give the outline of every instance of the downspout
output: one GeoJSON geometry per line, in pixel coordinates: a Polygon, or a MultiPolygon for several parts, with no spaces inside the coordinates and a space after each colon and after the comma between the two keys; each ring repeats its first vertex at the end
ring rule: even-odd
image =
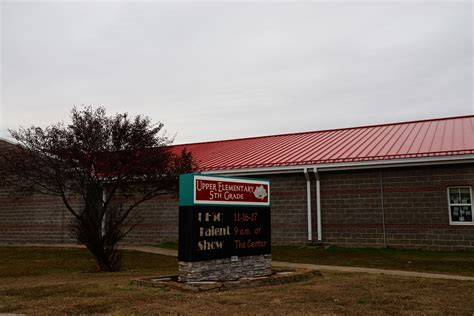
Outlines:
{"type": "Polygon", "coordinates": [[[64,233],[65,231],[64,226],[65,216],[64,211],[65,213],[65,208],[63,208],[65,207],[61,208],[61,239],[60,239],[62,244],[64,241],[64,233]]]}
{"type": "MultiPolygon", "coordinates": [[[[105,216],[105,212],[102,216],[101,229],[101,236],[103,237],[105,234],[105,220],[106,222],[105,216]]],[[[105,205],[107,197],[106,191],[105,187],[102,191],[102,194],[103,206],[105,205]]],[[[101,211],[104,212],[104,210],[101,211]]]]}
{"type": "Polygon", "coordinates": [[[384,201],[384,193],[383,174],[383,170],[381,170],[380,173],[380,186],[381,206],[382,219],[383,239],[383,247],[385,248],[387,247],[386,232],[385,214],[384,201]]]}
{"type": "Polygon", "coordinates": [[[307,192],[307,222],[308,228],[307,226],[308,234],[308,242],[312,242],[312,228],[311,209],[311,182],[307,167],[303,169],[306,180],[307,192]]]}
{"type": "Polygon", "coordinates": [[[320,179],[319,174],[317,168],[314,168],[313,170],[316,181],[316,200],[317,224],[317,228],[318,242],[322,242],[322,229],[321,210],[321,200],[320,195],[321,197],[320,190],[320,179]]]}

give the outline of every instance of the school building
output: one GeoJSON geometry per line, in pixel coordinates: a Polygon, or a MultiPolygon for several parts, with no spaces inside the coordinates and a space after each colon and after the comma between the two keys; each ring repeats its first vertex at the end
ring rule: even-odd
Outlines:
{"type": "MultiPolygon", "coordinates": [[[[474,249],[474,219],[472,211],[472,188],[474,184],[474,115],[359,127],[179,145],[172,146],[171,150],[178,152],[186,147],[197,160],[199,173],[271,179],[272,244],[294,244],[311,242],[354,247],[389,247],[431,249],[474,249]]],[[[68,232],[69,215],[58,198],[36,195],[13,200],[8,194],[9,188],[0,188],[0,242],[71,242],[68,232]]],[[[136,208],[143,220],[127,238],[127,242],[149,244],[165,241],[178,241],[178,198],[168,194],[145,203],[136,208]]],[[[0,150],[9,144],[0,140],[0,150]]]]}

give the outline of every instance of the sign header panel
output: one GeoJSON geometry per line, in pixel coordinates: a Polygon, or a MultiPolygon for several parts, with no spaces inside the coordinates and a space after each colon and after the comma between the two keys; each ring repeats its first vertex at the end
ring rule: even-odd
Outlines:
{"type": "Polygon", "coordinates": [[[247,179],[235,178],[229,178],[209,176],[194,175],[193,192],[194,196],[193,200],[194,204],[221,205],[234,205],[257,206],[270,206],[270,184],[268,180],[247,179]]]}

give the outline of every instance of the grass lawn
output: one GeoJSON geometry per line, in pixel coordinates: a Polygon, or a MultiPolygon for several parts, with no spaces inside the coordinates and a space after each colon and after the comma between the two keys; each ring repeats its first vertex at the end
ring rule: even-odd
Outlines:
{"type": "Polygon", "coordinates": [[[352,273],[323,273],[323,277],[317,277],[309,281],[284,285],[224,292],[190,293],[150,288],[142,288],[130,285],[130,278],[176,273],[177,260],[171,257],[128,251],[124,255],[124,271],[116,273],[96,273],[94,261],[86,250],[80,249],[2,247],[0,251],[0,313],[55,314],[108,314],[119,315],[212,313],[239,314],[271,313],[284,314],[321,313],[358,314],[441,313],[472,314],[474,310],[474,282],[398,277],[352,273]]]}
{"type": "MultiPolygon", "coordinates": [[[[272,260],[281,261],[328,265],[348,266],[399,270],[438,273],[459,275],[474,276],[474,251],[434,251],[408,250],[388,248],[383,249],[371,248],[347,248],[332,246],[327,248],[312,246],[274,246],[272,249],[272,260]]],[[[160,247],[170,249],[177,249],[177,244],[172,242],[167,242],[157,245],[160,247]]]]}
{"type": "Polygon", "coordinates": [[[474,251],[433,251],[405,250],[388,248],[384,249],[366,248],[351,248],[331,247],[327,248],[307,246],[306,247],[288,246],[277,246],[272,248],[272,260],[329,265],[334,265],[401,270],[473,276],[474,276],[474,251]]]}

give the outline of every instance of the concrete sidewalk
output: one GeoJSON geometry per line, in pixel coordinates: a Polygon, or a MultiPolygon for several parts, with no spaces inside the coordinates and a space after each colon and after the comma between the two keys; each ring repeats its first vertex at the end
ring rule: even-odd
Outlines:
{"type": "MultiPolygon", "coordinates": [[[[442,279],[468,281],[474,281],[474,277],[466,276],[431,273],[417,272],[397,270],[391,270],[370,268],[354,267],[323,265],[287,262],[276,261],[272,261],[272,265],[278,267],[301,268],[305,269],[333,271],[349,273],[357,273],[380,274],[407,277],[416,277],[436,279],[442,279]]],[[[177,257],[178,253],[177,250],[161,248],[152,246],[125,245],[120,247],[121,249],[132,250],[162,255],[177,257]]],[[[30,243],[26,244],[18,244],[2,245],[14,247],[20,246],[27,247],[51,247],[74,248],[84,248],[84,246],[76,244],[39,244],[30,243]]]]}
{"type": "Polygon", "coordinates": [[[133,250],[138,251],[149,253],[157,254],[176,257],[178,256],[178,251],[173,249],[169,249],[156,247],[150,246],[138,246],[129,245],[121,247],[121,249],[133,250]]]}
{"type": "Polygon", "coordinates": [[[397,276],[412,277],[418,277],[436,279],[448,279],[453,280],[474,281],[474,277],[466,276],[454,275],[431,273],[417,272],[397,270],[391,270],[371,268],[353,267],[340,266],[318,265],[314,264],[294,263],[288,262],[272,261],[273,266],[281,267],[300,268],[320,270],[343,272],[354,273],[382,274],[387,275],[397,276]]]}

